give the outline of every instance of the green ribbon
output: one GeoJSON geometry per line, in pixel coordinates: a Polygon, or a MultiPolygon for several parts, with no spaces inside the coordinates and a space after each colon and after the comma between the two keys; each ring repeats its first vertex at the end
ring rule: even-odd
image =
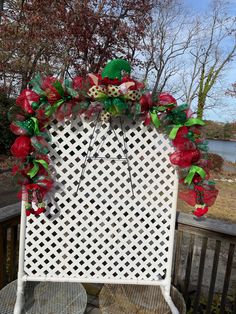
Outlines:
{"type": "Polygon", "coordinates": [[[189,118],[185,123],[181,124],[174,125],[174,126],[171,131],[169,135],[169,138],[173,140],[173,138],[174,140],[180,127],[186,126],[189,127],[195,125],[205,125],[205,124],[201,119],[195,118],[189,118]]]}
{"type": "Polygon", "coordinates": [[[189,118],[185,124],[184,124],[185,126],[200,125],[202,126],[206,124],[200,119],[198,118],[189,118]]]}
{"type": "Polygon", "coordinates": [[[156,106],[152,107],[150,111],[149,111],[151,118],[151,120],[153,124],[156,128],[160,128],[158,127],[162,124],[161,123],[158,116],[157,112],[162,112],[167,111],[165,110],[169,108],[174,106],[176,105],[172,103],[170,104],[169,104],[161,106],[156,106]]]}
{"type": "Polygon", "coordinates": [[[52,105],[51,105],[46,108],[45,115],[49,117],[54,114],[59,107],[65,102],[77,96],[77,94],[73,89],[69,87],[69,82],[67,79],[67,91],[69,95],[65,95],[65,93],[62,85],[60,81],[57,81],[53,83],[53,85],[56,89],[58,93],[62,98],[58,100],[52,105]]]}
{"type": "Polygon", "coordinates": [[[34,133],[35,135],[39,135],[40,133],[38,122],[38,119],[34,117],[31,117],[32,122],[33,120],[33,125],[34,133]]]}
{"type": "Polygon", "coordinates": [[[196,173],[199,174],[202,179],[204,179],[206,175],[206,173],[204,169],[198,166],[193,165],[193,166],[190,167],[188,174],[185,179],[184,182],[185,183],[189,185],[190,185],[192,181],[194,176],[196,173]]]}
{"type": "Polygon", "coordinates": [[[57,109],[64,103],[65,99],[61,99],[57,101],[56,102],[54,105],[50,106],[47,107],[45,113],[45,115],[49,117],[53,114],[54,114],[57,109]]]}
{"type": "Polygon", "coordinates": [[[173,140],[173,138],[174,140],[180,127],[184,126],[184,124],[177,124],[179,125],[175,125],[172,129],[169,135],[169,138],[173,140]]]}
{"type": "Polygon", "coordinates": [[[159,127],[161,123],[159,119],[156,111],[152,111],[150,112],[151,120],[153,124],[156,128],[160,128],[159,127]]]}
{"type": "Polygon", "coordinates": [[[47,170],[48,170],[48,166],[49,167],[47,162],[45,160],[39,159],[41,160],[33,160],[33,164],[34,166],[27,174],[31,179],[38,173],[40,164],[47,170]]]}

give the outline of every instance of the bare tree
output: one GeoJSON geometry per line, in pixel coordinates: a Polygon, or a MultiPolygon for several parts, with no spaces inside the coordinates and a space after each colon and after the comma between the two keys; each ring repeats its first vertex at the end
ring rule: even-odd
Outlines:
{"type": "Polygon", "coordinates": [[[236,97],[236,82],[232,84],[231,83],[231,88],[227,89],[225,94],[231,96],[232,97],[236,97]]]}
{"type": "MultiPolygon", "coordinates": [[[[197,116],[202,119],[204,111],[207,107],[207,100],[212,98],[215,93],[214,89],[219,82],[223,71],[236,55],[236,41],[235,32],[236,18],[227,13],[227,7],[226,3],[220,0],[217,1],[213,0],[206,16],[205,15],[199,23],[198,30],[199,34],[197,39],[192,43],[190,51],[190,68],[187,74],[183,76],[182,82],[185,89],[184,92],[185,97],[190,104],[195,97],[197,100],[197,116]]],[[[215,106],[214,101],[212,106],[215,106]]]]}
{"type": "Polygon", "coordinates": [[[153,21],[148,35],[143,39],[144,52],[145,60],[144,65],[145,69],[144,78],[145,81],[150,78],[155,77],[152,90],[153,95],[158,95],[166,86],[169,81],[179,70],[182,65],[181,64],[180,60],[188,48],[195,33],[195,29],[189,21],[189,17],[185,11],[183,6],[178,0],[166,0],[159,2],[153,11],[153,21]]]}

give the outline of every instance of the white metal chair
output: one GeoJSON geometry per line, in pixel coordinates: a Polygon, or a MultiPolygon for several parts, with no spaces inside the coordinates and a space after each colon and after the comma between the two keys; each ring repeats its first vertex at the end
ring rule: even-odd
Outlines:
{"type": "Polygon", "coordinates": [[[169,161],[169,155],[173,150],[167,137],[161,134],[153,127],[147,127],[138,122],[132,122],[126,119],[114,118],[110,123],[92,122],[77,120],[72,123],[68,121],[63,124],[56,122],[49,128],[52,138],[50,155],[54,165],[56,185],[52,199],[48,199],[47,211],[39,217],[25,217],[24,205],[22,206],[19,265],[17,299],[14,314],[20,314],[23,302],[24,281],[83,282],[125,284],[160,285],[164,296],[173,313],[179,313],[170,298],[171,271],[175,224],[178,183],[176,171],[169,161]]]}

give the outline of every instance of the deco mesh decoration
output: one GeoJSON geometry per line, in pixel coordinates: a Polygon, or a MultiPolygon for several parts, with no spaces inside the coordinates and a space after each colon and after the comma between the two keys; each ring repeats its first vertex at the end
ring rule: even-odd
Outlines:
{"type": "MultiPolygon", "coordinates": [[[[189,204],[195,207],[194,214],[199,217],[205,214],[214,202],[218,192],[213,181],[209,181],[209,164],[207,158],[207,144],[201,136],[201,128],[205,123],[201,120],[193,117],[187,104],[178,106],[176,101],[169,93],[161,93],[158,97],[145,90],[145,85],[129,77],[131,70],[130,65],[126,60],[118,59],[109,62],[104,69],[101,74],[89,74],[86,78],[76,77],[71,81],[67,80],[63,82],[53,77],[41,78],[39,74],[30,82],[28,88],[22,91],[16,101],[16,105],[9,111],[12,132],[19,136],[12,145],[11,152],[20,161],[13,167],[13,173],[23,190],[18,194],[25,202],[27,216],[31,214],[38,215],[46,211],[44,200],[47,193],[58,188],[60,174],[56,173],[56,185],[53,179],[54,173],[49,159],[59,157],[60,171],[67,171],[65,165],[77,174],[77,180],[70,183],[75,187],[74,196],[78,202],[86,196],[86,187],[82,184],[96,180],[101,174],[91,167],[93,160],[97,159],[101,164],[105,155],[118,159],[127,166],[127,172],[119,173],[119,169],[109,176],[109,184],[116,186],[120,180],[129,182],[130,187],[128,193],[134,198],[133,203],[129,204],[131,213],[134,207],[138,208],[135,199],[138,194],[137,187],[132,181],[132,167],[136,167],[136,174],[145,167],[149,167],[148,158],[155,158],[157,163],[163,163],[163,168],[169,157],[172,164],[178,166],[179,182],[185,188],[180,193],[180,197],[189,204]],[[139,164],[131,165],[129,150],[135,150],[136,145],[144,149],[148,146],[135,141],[135,132],[133,132],[133,140],[127,149],[124,122],[128,119],[132,123],[136,132],[141,132],[145,143],[144,125],[147,133],[151,126],[161,130],[167,135],[172,142],[175,151],[170,153],[166,160],[158,160],[158,150],[163,150],[165,141],[156,147],[155,138],[153,143],[148,142],[150,157],[144,152],[140,159],[139,164]],[[77,134],[77,138],[68,138],[64,153],[57,151],[56,144],[54,152],[50,151],[50,138],[48,130],[62,120],[71,121],[71,127],[79,132],[78,123],[83,123],[87,125],[83,131],[77,134]],[[109,124],[109,131],[100,138],[100,142],[96,140],[99,124],[104,128],[109,124]],[[117,136],[117,141],[111,140],[117,145],[117,149],[108,145],[108,140],[105,148],[100,144],[110,137],[117,136]],[[78,155],[75,159],[75,163],[71,166],[65,153],[72,155],[76,149],[78,155]],[[80,142],[87,141],[87,151],[81,150],[80,142]],[[93,132],[86,134],[85,130],[93,132]],[[102,154],[98,153],[103,148],[102,154]],[[69,150],[73,146],[75,150],[69,150]]],[[[145,184],[145,179],[140,177],[140,184],[145,184]]],[[[60,126],[54,131],[57,138],[60,126]]],[[[148,195],[148,185],[145,202],[148,202],[148,195]]],[[[154,169],[150,168],[150,179],[154,169]]],[[[64,141],[59,136],[58,141],[64,141]]],[[[100,210],[102,205],[97,204],[100,210]]],[[[167,177],[162,179],[169,181],[167,177]]],[[[64,185],[63,181],[59,184],[64,185]]]]}

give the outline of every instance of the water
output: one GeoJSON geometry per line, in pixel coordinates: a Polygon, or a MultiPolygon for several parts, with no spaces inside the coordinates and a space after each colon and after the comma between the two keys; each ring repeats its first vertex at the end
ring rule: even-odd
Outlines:
{"type": "Polygon", "coordinates": [[[215,153],[219,155],[225,159],[225,160],[233,162],[236,162],[236,142],[227,141],[215,140],[207,140],[208,142],[209,152],[215,153]]]}

